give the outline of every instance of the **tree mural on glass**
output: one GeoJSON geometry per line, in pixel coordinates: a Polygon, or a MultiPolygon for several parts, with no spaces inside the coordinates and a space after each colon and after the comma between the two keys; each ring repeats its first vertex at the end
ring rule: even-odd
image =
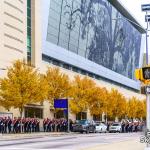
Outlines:
{"type": "Polygon", "coordinates": [[[124,20],[120,17],[119,13],[116,13],[114,32],[113,40],[112,45],[112,49],[110,57],[109,67],[113,70],[119,73],[124,74],[125,74],[125,68],[123,60],[123,55],[125,40],[126,36],[125,35],[125,29],[123,25],[124,24],[124,20]]]}
{"type": "Polygon", "coordinates": [[[82,28],[81,38],[87,40],[85,56],[87,56],[90,60],[95,62],[108,68],[115,71],[116,72],[127,76],[131,78],[133,77],[133,72],[134,68],[138,65],[139,56],[140,44],[140,34],[136,31],[135,30],[127,20],[120,15],[121,14],[114,9],[108,1],[98,0],[81,0],[81,7],[82,19],[81,21],[82,25],[81,30],[82,28]],[[139,41],[138,45],[136,42],[139,41]],[[137,54],[135,51],[137,51],[138,50],[137,54]]]}
{"type": "Polygon", "coordinates": [[[59,45],[60,35],[60,30],[62,21],[62,17],[63,5],[64,0],[61,1],[61,6],[59,20],[59,25],[58,38],[57,45],[59,45]]]}
{"type": "Polygon", "coordinates": [[[77,51],[77,55],[79,52],[79,46],[81,33],[81,17],[78,13],[77,16],[79,20],[79,27],[78,40],[77,51]]]}
{"type": "Polygon", "coordinates": [[[80,12],[81,12],[79,7],[77,7],[77,5],[76,0],[72,0],[71,3],[66,0],[65,0],[65,4],[64,8],[65,10],[64,15],[68,18],[68,22],[66,22],[66,26],[69,31],[68,44],[68,51],[70,48],[70,43],[71,33],[74,28],[76,25],[76,21],[79,16],[80,16],[80,12]]]}
{"type": "Polygon", "coordinates": [[[135,78],[134,77],[133,73],[135,68],[138,67],[139,63],[138,60],[139,62],[140,48],[140,41],[141,37],[139,33],[131,26],[129,22],[122,17],[119,13],[116,13],[116,19],[114,30],[114,34],[113,38],[111,55],[110,64],[110,68],[118,73],[122,74],[131,78],[135,78]]]}
{"type": "MultiPolygon", "coordinates": [[[[141,34],[106,0],[60,0],[61,5],[57,6],[60,7],[59,15],[57,20],[59,30],[57,36],[56,34],[57,45],[59,45],[78,54],[78,55],[83,56],[88,59],[94,62],[112,70],[128,77],[133,78],[133,72],[134,68],[138,67],[139,63],[140,49],[141,34]]],[[[52,22],[49,21],[50,26],[52,22]]],[[[50,9],[54,7],[52,5],[50,9]]],[[[50,27],[51,31],[53,29],[50,27]]]]}
{"type": "Polygon", "coordinates": [[[105,2],[101,0],[92,0],[88,1],[84,0],[81,0],[82,20],[82,39],[88,38],[87,39],[86,54],[84,55],[88,57],[88,59],[89,59],[99,64],[103,65],[107,67],[108,66],[109,58],[109,48],[111,44],[112,34],[112,27],[111,23],[110,18],[112,18],[112,8],[108,2],[106,0],[105,2]],[[87,56],[87,52],[89,51],[88,56],[87,56]],[[90,38],[89,36],[90,34],[90,38]]]}

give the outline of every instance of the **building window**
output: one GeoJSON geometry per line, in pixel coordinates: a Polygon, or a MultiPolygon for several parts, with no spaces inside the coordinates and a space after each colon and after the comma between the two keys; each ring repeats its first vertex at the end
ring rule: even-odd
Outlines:
{"type": "Polygon", "coordinates": [[[66,110],[56,110],[56,112],[54,114],[54,118],[58,119],[62,118],[66,118],[67,120],[67,115],[66,110]]]}
{"type": "Polygon", "coordinates": [[[31,45],[31,0],[27,0],[27,60],[30,64],[31,62],[31,50],[32,52],[31,45]]]}
{"type": "Polygon", "coordinates": [[[96,121],[100,121],[101,119],[101,115],[93,115],[93,120],[96,121]]]}
{"type": "Polygon", "coordinates": [[[70,66],[67,64],[63,64],[63,68],[70,70],[70,66]]]}
{"type": "Polygon", "coordinates": [[[81,74],[86,75],[87,73],[87,71],[83,70],[81,70],[81,74]]]}
{"type": "Polygon", "coordinates": [[[65,68],[69,70],[71,70],[75,72],[80,73],[84,75],[87,75],[98,80],[102,80],[111,84],[112,84],[125,88],[129,90],[131,90],[137,93],[139,93],[139,90],[136,90],[132,88],[126,86],[116,82],[100,76],[93,73],[91,73],[85,70],[83,70],[70,64],[66,64],[66,63],[59,60],[54,59],[49,56],[48,56],[44,54],[42,54],[42,60],[48,62],[48,63],[53,64],[57,66],[59,66],[65,68]],[[55,61],[57,62],[54,62],[55,61]]]}
{"type": "Polygon", "coordinates": [[[76,114],[76,120],[88,119],[87,118],[87,112],[78,112],[80,113],[76,114]]]}
{"type": "Polygon", "coordinates": [[[60,62],[56,60],[52,60],[52,63],[57,66],[60,66],[60,62]]]}
{"type": "Polygon", "coordinates": [[[79,70],[77,67],[76,67],[72,67],[72,71],[77,72],[78,74],[79,70]]]}
{"type": "Polygon", "coordinates": [[[30,117],[31,118],[38,118],[42,119],[43,117],[43,109],[41,108],[30,107],[26,107],[25,110],[25,116],[26,118],[30,117]]]}

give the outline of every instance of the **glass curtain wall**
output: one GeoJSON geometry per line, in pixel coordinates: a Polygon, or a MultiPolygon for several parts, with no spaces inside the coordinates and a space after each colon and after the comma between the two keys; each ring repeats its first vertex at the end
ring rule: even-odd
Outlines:
{"type": "Polygon", "coordinates": [[[77,54],[86,58],[96,63],[112,70],[118,73],[130,78],[134,78],[134,69],[139,66],[139,62],[141,39],[141,35],[113,6],[106,0],[51,0],[49,8],[48,26],[47,33],[47,41],[55,44],[77,54]]]}

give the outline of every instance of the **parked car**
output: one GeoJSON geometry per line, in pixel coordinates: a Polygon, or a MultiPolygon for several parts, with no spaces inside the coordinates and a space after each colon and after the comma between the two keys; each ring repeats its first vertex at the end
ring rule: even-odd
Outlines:
{"type": "Polygon", "coordinates": [[[114,123],[110,126],[109,131],[110,132],[121,132],[121,123],[114,123]]]}
{"type": "Polygon", "coordinates": [[[103,123],[96,123],[96,132],[100,133],[105,132],[106,134],[107,130],[107,126],[103,123]]]}
{"type": "Polygon", "coordinates": [[[76,122],[73,126],[73,130],[74,132],[78,132],[83,133],[84,132],[88,133],[92,132],[95,133],[96,131],[96,126],[94,121],[92,120],[80,120],[76,122]]]}

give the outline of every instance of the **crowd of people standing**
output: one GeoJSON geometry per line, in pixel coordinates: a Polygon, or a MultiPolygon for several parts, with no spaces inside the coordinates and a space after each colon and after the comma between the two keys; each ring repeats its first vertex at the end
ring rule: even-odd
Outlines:
{"type": "Polygon", "coordinates": [[[14,117],[14,119],[12,119],[9,117],[0,117],[0,133],[19,133],[23,132],[27,133],[32,132],[39,132],[40,130],[40,121],[38,119],[34,118],[18,118],[14,117]]]}
{"type": "MultiPolygon", "coordinates": [[[[137,132],[141,131],[140,132],[144,130],[145,126],[145,122],[143,121],[133,121],[123,120],[121,123],[121,132],[124,133],[137,132]]],[[[107,131],[109,131],[109,127],[113,124],[112,122],[108,122],[107,125],[107,131]]]]}
{"type": "MultiPolygon", "coordinates": [[[[43,120],[43,128],[40,129],[40,120],[36,118],[18,118],[14,117],[14,119],[12,119],[9,117],[0,117],[0,133],[21,133],[21,132],[25,133],[38,132],[42,131],[47,132],[66,132],[68,128],[68,124],[67,120],[63,118],[61,119],[50,119],[48,118],[43,120]]],[[[70,121],[70,130],[72,130],[72,121],[70,121]]]]}
{"type": "Polygon", "coordinates": [[[134,132],[143,131],[145,124],[145,123],[141,121],[133,122],[125,122],[123,121],[121,126],[122,130],[122,133],[134,132]]]}
{"type": "MultiPolygon", "coordinates": [[[[63,119],[52,119],[46,118],[48,119],[44,119],[43,122],[43,126],[44,132],[67,132],[68,127],[68,123],[66,119],[62,118],[63,119]]],[[[72,122],[70,119],[70,130],[72,130],[72,122]]]]}
{"type": "MultiPolygon", "coordinates": [[[[9,117],[0,117],[0,133],[21,133],[21,132],[25,133],[38,132],[42,131],[47,132],[67,132],[68,128],[68,124],[67,120],[63,118],[59,119],[50,119],[48,118],[43,120],[43,128],[40,129],[40,120],[36,118],[18,118],[14,117],[14,119],[12,119],[9,117]]],[[[121,123],[121,129],[122,133],[134,132],[143,131],[143,130],[145,126],[145,122],[141,121],[135,121],[137,122],[131,121],[127,121],[123,120],[121,123]]],[[[71,120],[69,120],[69,123],[70,131],[74,130],[72,129],[73,121],[71,120]]],[[[113,122],[108,122],[107,125],[107,129],[109,132],[109,128],[113,122]]]]}

